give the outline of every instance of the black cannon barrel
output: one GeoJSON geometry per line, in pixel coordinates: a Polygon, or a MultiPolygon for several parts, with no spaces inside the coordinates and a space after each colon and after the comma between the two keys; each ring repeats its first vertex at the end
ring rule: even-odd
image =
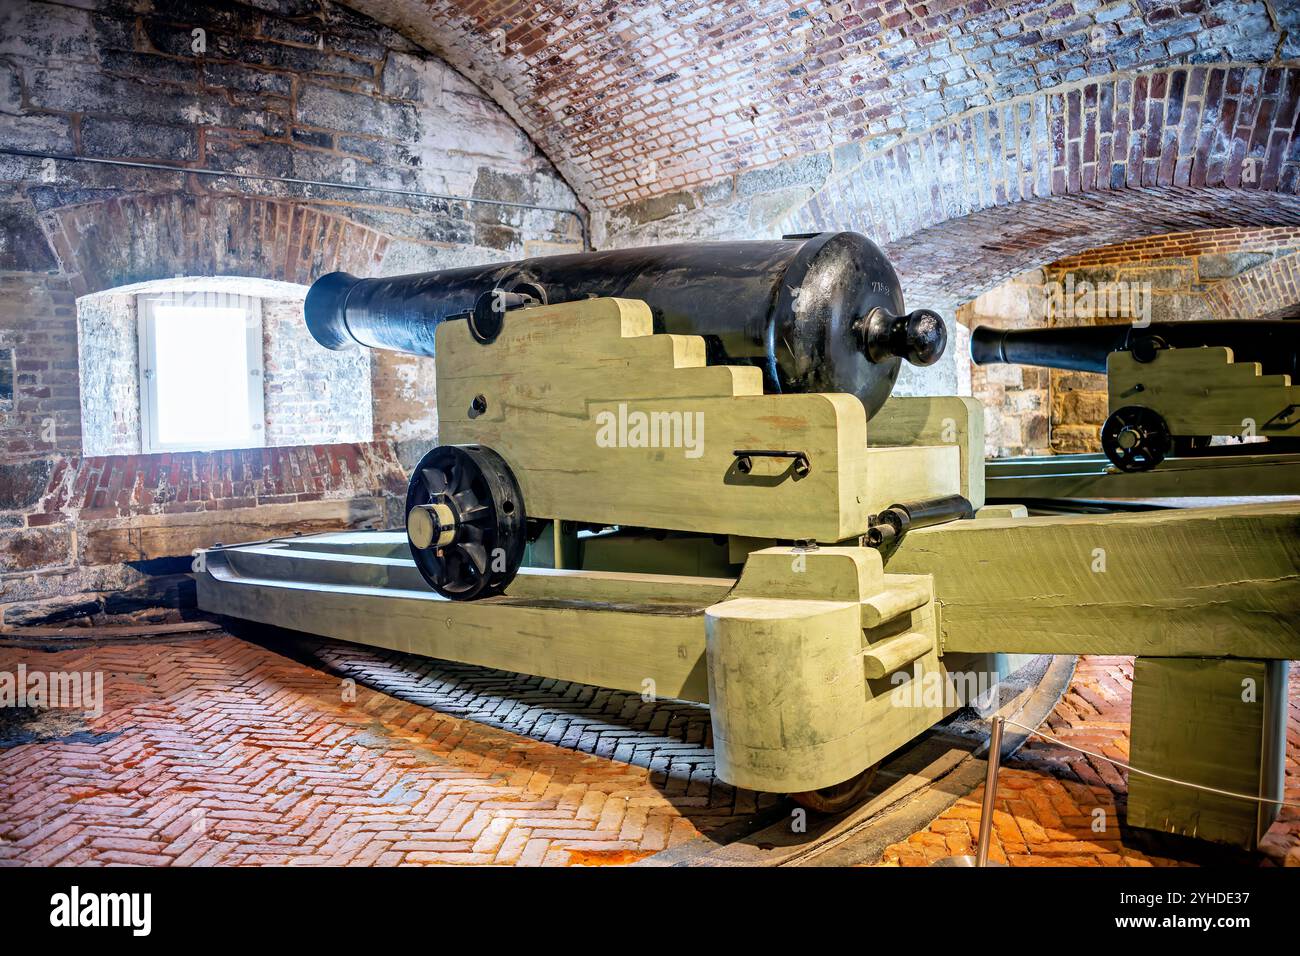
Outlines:
{"type": "Polygon", "coordinates": [[[1011,330],[980,326],[972,330],[971,357],[976,364],[1018,364],[1060,369],[1106,373],[1108,354],[1117,351],[1133,351],[1139,359],[1153,355],[1156,348],[1229,347],[1236,361],[1260,363],[1263,373],[1297,375],[1300,350],[1300,321],[1280,320],[1215,320],[1148,324],[1140,327],[1129,324],[1117,325],[1011,330]]]}
{"type": "Polygon", "coordinates": [[[482,342],[494,337],[489,309],[535,303],[552,304],[606,296],[642,299],[652,311],[655,331],[704,336],[710,363],[761,366],[768,392],[848,392],[858,396],[871,416],[889,397],[903,357],[920,366],[938,361],[947,341],[942,318],[927,309],[905,315],[899,281],[887,258],[875,244],[858,233],[840,232],[776,240],[690,243],[553,256],[390,278],[359,279],[341,272],[323,276],[313,284],[305,304],[306,323],[318,343],[337,350],[354,344],[433,356],[435,327],[445,320],[466,319],[482,342]]]}

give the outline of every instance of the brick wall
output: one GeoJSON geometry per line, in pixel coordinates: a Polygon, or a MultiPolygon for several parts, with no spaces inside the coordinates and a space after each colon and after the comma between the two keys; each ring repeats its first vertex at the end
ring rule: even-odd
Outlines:
{"type": "Polygon", "coordinates": [[[80,405],[83,453],[90,455],[132,454],[141,451],[141,400],[138,357],[137,304],[134,295],[105,292],[80,298],[77,304],[77,325],[80,405]]]}
{"type": "MultiPolygon", "coordinates": [[[[13,349],[13,407],[0,410],[0,613],[10,625],[182,599],[180,572],[194,546],[307,530],[392,525],[406,480],[393,437],[421,446],[435,440],[431,377],[422,371],[399,398],[377,389],[370,409],[353,409],[368,442],[320,444],[321,402],[338,383],[320,371],[330,361],[376,368],[377,385],[397,363],[383,354],[328,354],[306,338],[295,305],[268,308],[267,408],[280,407],[269,436],[289,447],[167,456],[85,455],[82,440],[81,385],[103,371],[78,365],[78,297],[87,304],[82,326],[101,330],[106,319],[93,294],[175,276],[245,277],[306,285],[322,273],[340,268],[361,275],[391,274],[522,255],[532,242],[572,249],[581,241],[574,217],[433,199],[184,173],[191,166],[575,207],[574,194],[525,133],[477,87],[399,34],[334,4],[91,1],[75,6],[20,0],[0,8],[0,146],[175,165],[177,173],[0,155],[0,349],[13,349]]],[[[128,375],[104,386],[117,409],[96,402],[90,423],[124,450],[138,427],[128,375]]]]}
{"type": "MultiPolygon", "coordinates": [[[[986,452],[988,456],[1028,455],[1050,453],[1050,378],[1047,370],[1014,365],[970,365],[971,394],[982,402],[984,407],[986,452]]],[[[982,324],[1018,329],[1037,327],[1046,324],[1046,305],[1043,294],[1045,278],[1043,270],[1035,268],[978,297],[957,310],[957,322],[972,329],[982,324]]],[[[969,364],[968,353],[961,356],[961,360],[969,364]]]]}
{"type": "Polygon", "coordinates": [[[13,349],[15,374],[13,407],[0,417],[0,441],[4,460],[80,451],[79,395],[75,300],[66,280],[35,273],[0,273],[0,346],[13,349]]]}
{"type": "Polygon", "coordinates": [[[1300,252],[1274,257],[1265,263],[1215,285],[1206,292],[1207,306],[1216,318],[1300,318],[1300,252]]]}
{"type": "Polygon", "coordinates": [[[265,298],[261,299],[264,347],[264,376],[266,444],[273,446],[312,445],[323,442],[370,441],[373,432],[372,415],[373,394],[370,373],[370,356],[361,349],[338,352],[322,349],[311,337],[303,320],[302,298],[265,298]]]}
{"type": "MultiPolygon", "coordinates": [[[[1156,259],[1173,259],[1181,257],[1198,257],[1217,254],[1229,255],[1255,251],[1266,253],[1271,257],[1277,250],[1289,247],[1300,247],[1300,226],[1250,227],[1243,226],[1235,228],[1203,229],[1192,231],[1151,235],[1124,242],[1093,248],[1077,255],[1061,258],[1054,265],[1061,270],[1097,266],[1127,264],[1156,259]]],[[[1223,278],[1223,275],[1209,275],[1211,279],[1223,278]]]]}
{"type": "MultiPolygon", "coordinates": [[[[1300,306],[1300,230],[1289,228],[1206,230],[1152,237],[1143,241],[1096,249],[1029,271],[960,307],[957,320],[969,327],[986,324],[1002,328],[1050,327],[1130,321],[1130,314],[1069,314],[1060,309],[1062,298],[1050,295],[1054,283],[1058,292],[1084,289],[1083,283],[1126,283],[1128,288],[1141,291],[1153,322],[1261,317],[1300,306]]],[[[986,404],[986,452],[994,456],[1026,455],[1099,451],[1099,430],[1107,415],[1106,381],[1103,375],[1008,365],[972,366],[972,393],[986,404]]]]}

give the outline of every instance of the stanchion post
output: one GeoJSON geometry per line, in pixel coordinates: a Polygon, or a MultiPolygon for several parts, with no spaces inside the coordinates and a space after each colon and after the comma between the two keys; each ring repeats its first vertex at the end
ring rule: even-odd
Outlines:
{"type": "Polygon", "coordinates": [[[989,745],[985,785],[981,811],[976,860],[976,867],[986,867],[990,844],[1004,723],[1004,718],[996,716],[992,720],[992,732],[989,745]]]}

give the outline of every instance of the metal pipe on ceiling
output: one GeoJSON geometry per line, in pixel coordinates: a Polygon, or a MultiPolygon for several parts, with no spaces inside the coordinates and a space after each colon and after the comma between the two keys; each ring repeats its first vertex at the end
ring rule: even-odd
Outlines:
{"type": "Polygon", "coordinates": [[[252,173],[245,173],[202,167],[184,167],[159,163],[90,157],[0,146],[0,155],[114,166],[179,173],[279,183],[298,186],[331,188],[457,202],[549,212],[571,216],[578,222],[583,251],[591,249],[586,218],[575,209],[503,200],[429,192],[417,190],[252,173]]]}

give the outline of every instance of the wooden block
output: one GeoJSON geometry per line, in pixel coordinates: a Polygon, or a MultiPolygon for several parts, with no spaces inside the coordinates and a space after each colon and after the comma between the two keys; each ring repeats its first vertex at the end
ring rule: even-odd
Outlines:
{"type": "Polygon", "coordinates": [[[1300,436],[1300,414],[1292,407],[1300,404],[1300,387],[1294,386],[1287,375],[1262,375],[1258,363],[1234,362],[1231,349],[1220,347],[1162,349],[1150,363],[1139,362],[1128,352],[1114,352],[1107,358],[1109,411],[1113,412],[1124,405],[1142,405],[1152,408],[1166,420],[1172,434],[1191,436],[1256,434],[1266,436],[1300,436]]]}
{"type": "Polygon", "coordinates": [[[870,421],[868,427],[868,441],[871,446],[899,446],[932,445],[956,446],[959,452],[960,492],[978,510],[985,502],[984,465],[984,407],[978,400],[962,396],[945,396],[923,397],[892,396],[870,421]]]}
{"type": "Polygon", "coordinates": [[[492,447],[508,461],[520,483],[528,516],[773,539],[811,539],[831,543],[855,538],[865,532],[868,515],[900,500],[951,493],[960,487],[960,448],[867,448],[865,410],[854,396],[842,394],[764,395],[757,367],[706,366],[703,338],[652,333],[650,310],[638,300],[596,299],[509,312],[500,336],[486,347],[472,339],[466,322],[444,322],[436,331],[440,438],[445,444],[478,443],[492,447]],[[802,451],[812,467],[798,475],[790,460],[755,456],[749,473],[738,467],[734,451],[742,449],[802,451]],[[485,411],[472,407],[480,395],[485,411]]]}
{"type": "MultiPolygon", "coordinates": [[[[1278,800],[1284,795],[1285,717],[1287,706],[1286,660],[1192,659],[1141,657],[1135,663],[1132,708],[1131,765],[1159,775],[1245,795],[1278,800]]],[[[1129,774],[1128,821],[1131,825],[1254,849],[1279,812],[1279,806],[1217,795],[1137,774],[1129,774]]]]}
{"type": "Polygon", "coordinates": [[[718,776],[736,786],[775,792],[799,792],[833,785],[854,776],[924,730],[950,710],[941,697],[898,692],[911,682],[943,675],[936,648],[936,617],[927,591],[925,604],[864,633],[864,600],[898,586],[906,591],[910,603],[929,579],[882,574],[879,553],[866,548],[822,548],[812,551],[773,547],[751,554],[735,590],[705,613],[711,712],[718,776]],[[893,671],[907,664],[914,669],[891,677],[865,659],[873,651],[894,657],[885,647],[902,635],[917,635],[893,671]],[[924,635],[926,648],[916,647],[924,635]]]}

